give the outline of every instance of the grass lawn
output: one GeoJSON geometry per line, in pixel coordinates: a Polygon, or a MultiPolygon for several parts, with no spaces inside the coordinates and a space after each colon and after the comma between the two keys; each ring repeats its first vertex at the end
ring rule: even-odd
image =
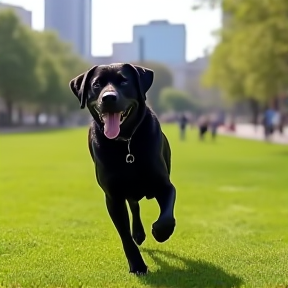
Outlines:
{"type": "Polygon", "coordinates": [[[158,218],[158,208],[155,200],[141,200],[141,212],[147,238],[140,248],[151,273],[143,277],[130,276],[120,240],[105,208],[104,195],[96,183],[93,166],[87,147],[87,129],[82,129],[30,134],[0,135],[0,287],[105,287],[109,288],[142,287],[177,288],[208,287],[288,287],[288,147],[231,138],[221,137],[214,143],[209,140],[199,144],[196,133],[189,130],[188,140],[182,143],[178,139],[177,126],[163,126],[173,148],[172,179],[177,189],[176,217],[177,223],[174,235],[164,244],[157,243],[151,234],[151,224],[158,218]]]}

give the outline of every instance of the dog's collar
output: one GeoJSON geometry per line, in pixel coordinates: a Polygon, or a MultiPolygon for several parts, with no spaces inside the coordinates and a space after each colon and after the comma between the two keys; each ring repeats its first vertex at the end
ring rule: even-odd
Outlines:
{"type": "Polygon", "coordinates": [[[134,129],[130,137],[128,138],[121,137],[121,136],[116,138],[115,140],[118,141],[127,141],[128,145],[128,154],[126,156],[126,163],[131,164],[135,161],[135,158],[133,154],[131,154],[130,148],[130,144],[133,136],[140,125],[143,121],[146,114],[145,112],[146,112],[147,107],[145,107],[145,110],[142,116],[142,117],[139,122],[134,129]]]}
{"type": "Polygon", "coordinates": [[[128,143],[127,146],[128,154],[126,156],[126,163],[131,164],[135,161],[135,157],[132,153],[131,155],[130,146],[130,144],[133,136],[136,131],[136,129],[137,129],[139,125],[138,124],[132,133],[130,137],[131,138],[118,137],[114,140],[119,141],[126,141],[128,143]]]}

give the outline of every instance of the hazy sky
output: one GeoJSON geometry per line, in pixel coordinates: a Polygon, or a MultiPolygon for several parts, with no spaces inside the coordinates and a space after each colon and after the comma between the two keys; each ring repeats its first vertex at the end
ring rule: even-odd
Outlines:
{"type": "MultiPolygon", "coordinates": [[[[187,37],[187,60],[191,60],[203,55],[203,50],[207,47],[211,47],[215,42],[211,32],[221,26],[221,12],[217,10],[212,11],[207,9],[195,11],[191,11],[192,0],[120,0],[107,0],[103,1],[99,0],[93,0],[92,13],[92,54],[97,56],[112,55],[112,42],[127,42],[132,40],[132,28],[134,24],[145,24],[152,20],[167,20],[172,23],[182,23],[186,25],[187,37]]],[[[21,6],[33,12],[33,26],[35,29],[42,30],[44,26],[44,0],[0,0],[2,2],[21,6]]]]}

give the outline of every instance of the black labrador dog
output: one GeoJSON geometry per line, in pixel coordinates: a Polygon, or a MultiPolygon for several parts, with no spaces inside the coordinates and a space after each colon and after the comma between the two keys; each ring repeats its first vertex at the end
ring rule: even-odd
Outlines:
{"type": "Polygon", "coordinates": [[[117,63],[117,64],[94,66],[88,71],[70,81],[70,88],[80,101],[82,110],[86,104],[93,118],[89,132],[88,141],[90,153],[95,165],[96,177],[99,185],[105,193],[106,204],[110,216],[120,236],[129,265],[131,273],[140,274],[147,274],[147,267],[136,244],[141,245],[146,237],[140,216],[140,209],[138,201],[145,197],[149,199],[156,198],[160,208],[160,215],[158,219],[152,226],[152,233],[157,242],[164,242],[172,235],[175,226],[174,209],[176,194],[175,188],[170,180],[171,158],[171,153],[168,141],[161,129],[160,124],[152,110],[145,104],[146,94],[153,82],[154,72],[149,69],[129,64],[117,63]],[[126,201],[130,207],[132,215],[132,235],[131,233],[126,201]]]}

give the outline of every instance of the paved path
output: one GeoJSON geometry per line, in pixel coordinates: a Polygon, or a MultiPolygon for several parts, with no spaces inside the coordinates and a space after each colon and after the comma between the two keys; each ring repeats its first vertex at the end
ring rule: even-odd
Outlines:
{"type": "MultiPolygon", "coordinates": [[[[265,141],[264,136],[263,127],[261,126],[257,126],[256,130],[253,125],[249,124],[238,124],[236,127],[236,132],[234,133],[228,132],[226,131],[222,128],[219,129],[219,133],[223,135],[227,135],[237,137],[256,140],[261,141],[265,141]]],[[[284,130],[284,134],[282,136],[279,132],[275,132],[272,136],[270,142],[279,144],[288,145],[288,128],[287,126],[284,130]]]]}

